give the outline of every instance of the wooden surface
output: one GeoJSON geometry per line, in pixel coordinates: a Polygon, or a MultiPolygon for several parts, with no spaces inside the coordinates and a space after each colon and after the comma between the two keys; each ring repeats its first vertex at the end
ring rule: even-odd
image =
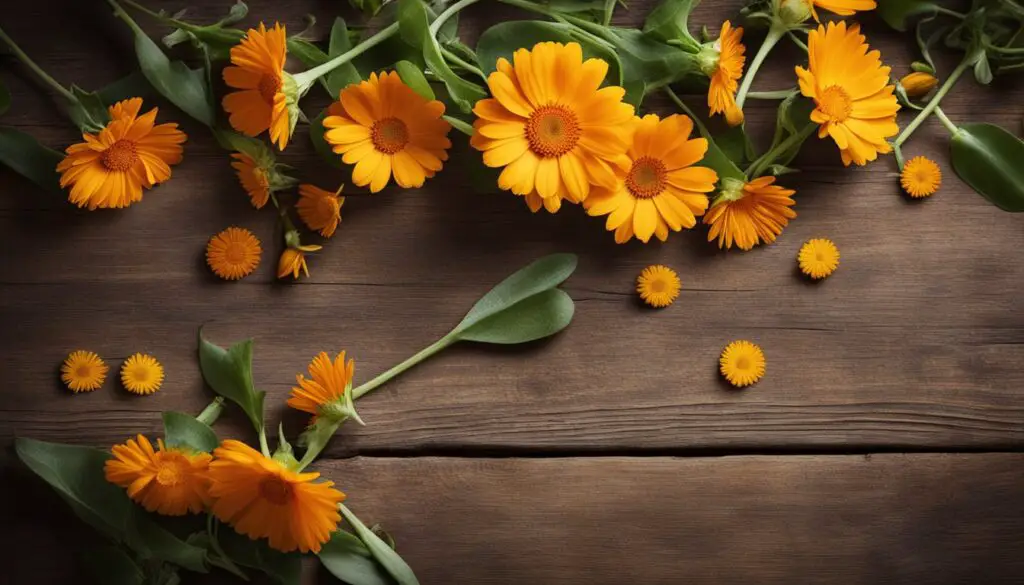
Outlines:
{"type": "MultiPolygon", "coordinates": [[[[121,212],[82,212],[0,168],[0,445],[18,436],[105,446],[138,432],[156,433],[162,410],[198,411],[209,399],[195,360],[195,335],[199,325],[218,343],[256,337],[256,386],[268,392],[269,419],[297,433],[304,419],[282,408],[294,377],[316,352],[348,350],[357,362],[357,380],[367,380],[441,336],[489,286],[540,255],[564,250],[580,254],[580,269],[565,286],[578,305],[574,324],[555,339],[519,348],[456,347],[403,376],[359,404],[366,428],[348,427],[329,447],[327,468],[365,519],[385,523],[424,583],[1010,583],[1024,581],[1024,486],[1019,453],[1024,446],[1024,268],[1017,251],[1024,246],[1022,218],[1001,212],[964,187],[947,166],[945,130],[930,121],[904,151],[941,160],[946,177],[941,193],[921,203],[901,197],[891,157],[865,168],[843,169],[833,143],[811,140],[785,184],[798,189],[797,217],[776,244],[749,252],[721,252],[706,242],[706,230],[673,235],[666,244],[616,246],[601,221],[570,207],[556,216],[533,215],[512,195],[474,193],[463,161],[474,156],[456,135],[452,163],[422,190],[349,196],[339,232],[311,262],[312,278],[291,284],[273,280],[278,240],[272,211],[253,211],[221,151],[203,128],[168,106],[159,117],[181,122],[190,139],[172,181],[147,194],[143,203],[121,212]],[[111,377],[100,392],[70,397],[55,375],[65,353],[80,347],[97,351],[114,367],[129,354],[144,350],[160,358],[169,375],[161,393],[144,399],[126,394],[111,377]],[[253,229],[268,250],[257,273],[239,283],[220,282],[204,267],[203,250],[209,236],[232,224],[253,229]],[[741,337],[760,343],[768,358],[768,375],[754,388],[735,392],[718,379],[715,360],[723,345],[741,337]],[[639,307],[631,290],[637,273],[652,262],[678,269],[684,291],[674,307],[656,313],[639,307]],[[831,237],[843,252],[840,270],[823,284],[809,284],[795,274],[795,251],[810,237],[831,237]],[[972,453],[851,456],[880,451],[972,453]]],[[[127,32],[100,2],[41,0],[7,7],[0,25],[59,80],[94,89],[134,69],[127,32]],[[54,34],[53,19],[79,24],[54,34]]],[[[5,503],[15,522],[2,549],[16,583],[73,583],[73,564],[42,562],[40,548],[18,534],[63,550],[59,504],[20,472],[8,492],[43,498],[45,522],[5,503]]],[[[15,95],[13,108],[1,120],[58,149],[77,139],[74,131],[17,64],[5,61],[0,73],[15,95]]],[[[984,90],[965,80],[942,105],[953,120],[991,121],[1019,131],[1024,85],[1006,81],[984,90]]],[[[279,19],[298,31],[306,11],[319,15],[321,36],[339,2],[256,0],[246,24],[279,19]]],[[[323,187],[350,180],[315,157],[302,130],[282,159],[323,187]]],[[[863,19],[870,40],[901,75],[914,57],[912,40],[895,35],[870,15],[863,19]]],[[[793,53],[773,56],[758,88],[775,90],[792,84],[793,53]]],[[[692,22],[716,29],[741,3],[714,1],[701,5],[692,22]]],[[[466,37],[513,11],[473,7],[462,22],[466,37]]],[[[763,131],[774,120],[774,103],[752,102],[747,123],[763,131]]],[[[189,12],[196,21],[216,21],[229,3],[205,2],[189,12]]],[[[634,0],[617,20],[636,25],[654,2],[634,0]]],[[[246,436],[246,421],[231,413],[217,426],[223,435],[246,436]]],[[[325,101],[316,95],[303,105],[314,114],[325,101]]],[[[176,11],[181,1],[146,3],[176,11]]],[[[700,95],[686,101],[703,113],[700,95]]]]}

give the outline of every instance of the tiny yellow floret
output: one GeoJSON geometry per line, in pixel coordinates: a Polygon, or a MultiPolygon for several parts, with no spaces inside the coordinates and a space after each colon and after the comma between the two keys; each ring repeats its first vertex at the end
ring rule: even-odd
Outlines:
{"type": "Polygon", "coordinates": [[[76,393],[83,392],[90,392],[100,388],[104,381],[109,368],[95,352],[79,350],[73,352],[65,359],[61,368],[61,378],[64,384],[72,391],[76,393]]]}
{"type": "Polygon", "coordinates": [[[681,288],[681,282],[676,272],[664,265],[653,265],[644,269],[637,279],[636,289],[642,300],[651,307],[662,308],[671,305],[679,295],[681,288]]]}
{"type": "Polygon", "coordinates": [[[825,278],[832,274],[839,265],[840,255],[839,251],[833,242],[827,239],[813,239],[806,242],[801,248],[798,254],[798,261],[800,269],[804,274],[816,280],[825,278]]]}
{"type": "Polygon", "coordinates": [[[730,343],[723,350],[719,360],[721,373],[729,383],[738,388],[746,387],[759,381],[764,376],[766,363],[764,354],[760,347],[747,340],[738,340],[730,343]]]}
{"type": "Polygon", "coordinates": [[[937,192],[941,185],[942,175],[941,170],[937,163],[923,156],[919,156],[907,161],[901,173],[901,184],[905,192],[914,198],[921,198],[930,196],[937,192]]]}
{"type": "Polygon", "coordinates": [[[164,376],[164,370],[161,364],[152,356],[140,353],[136,353],[128,358],[123,364],[120,373],[122,382],[126,390],[135,394],[144,395],[152,394],[160,389],[164,376]]]}

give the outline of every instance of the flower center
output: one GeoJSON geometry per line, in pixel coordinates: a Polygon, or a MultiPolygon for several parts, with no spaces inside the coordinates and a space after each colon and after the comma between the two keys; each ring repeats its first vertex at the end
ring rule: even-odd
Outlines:
{"type": "Polygon", "coordinates": [[[91,370],[91,366],[87,364],[82,364],[76,368],[75,373],[78,377],[82,378],[86,378],[91,376],[92,372],[91,370]]]}
{"type": "Polygon", "coordinates": [[[146,383],[149,379],[149,369],[144,366],[138,366],[129,371],[130,377],[139,383],[146,383]]]}
{"type": "Polygon", "coordinates": [[[825,89],[822,93],[819,99],[818,104],[820,110],[836,122],[843,122],[848,119],[852,111],[852,102],[848,93],[841,87],[837,85],[832,85],[825,89]]]}
{"type": "Polygon", "coordinates": [[[277,476],[265,478],[261,483],[259,489],[261,496],[272,504],[279,505],[284,505],[290,501],[293,491],[290,483],[277,476]]]}
{"type": "Polygon", "coordinates": [[[538,155],[545,157],[559,157],[572,150],[580,140],[581,130],[576,114],[564,107],[556,105],[549,105],[537,109],[527,121],[525,129],[527,139],[531,150],[538,155]]]}
{"type": "Polygon", "coordinates": [[[126,172],[139,160],[135,142],[130,140],[121,139],[117,141],[103,152],[101,156],[102,162],[106,168],[113,171],[126,172]]]}
{"type": "Polygon", "coordinates": [[[269,104],[273,104],[276,95],[280,90],[282,86],[282,82],[280,77],[275,75],[263,74],[258,85],[258,90],[265,102],[269,104]]]}
{"type": "Polygon", "coordinates": [[[393,117],[382,119],[375,122],[371,130],[371,138],[374,145],[377,150],[386,154],[394,154],[402,150],[409,141],[409,135],[407,126],[403,121],[393,117]]]}
{"type": "Polygon", "coordinates": [[[661,280],[656,280],[651,283],[650,288],[652,292],[659,293],[665,292],[666,288],[666,283],[661,280]]]}
{"type": "Polygon", "coordinates": [[[824,255],[821,251],[817,251],[815,254],[815,260],[819,262],[823,262],[825,260],[824,255]]]}
{"type": "Polygon", "coordinates": [[[240,242],[230,242],[225,249],[225,258],[228,263],[237,265],[242,264],[246,256],[246,246],[240,242]]]}
{"type": "Polygon", "coordinates": [[[750,359],[746,356],[742,356],[738,358],[736,364],[736,368],[740,370],[748,370],[751,366],[750,359]]]}
{"type": "Polygon", "coordinates": [[[180,456],[174,455],[171,458],[160,463],[156,476],[156,480],[160,485],[167,486],[174,486],[183,482],[185,474],[184,462],[180,456]]]}
{"type": "Polygon", "coordinates": [[[661,160],[651,157],[641,157],[634,162],[625,182],[627,188],[632,195],[639,199],[648,199],[656,197],[665,189],[667,169],[665,165],[661,160]]]}

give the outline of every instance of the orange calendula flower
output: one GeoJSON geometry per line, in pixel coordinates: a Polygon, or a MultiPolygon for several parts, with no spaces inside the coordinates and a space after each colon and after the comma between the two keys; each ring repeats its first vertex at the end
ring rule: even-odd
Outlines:
{"type": "Polygon", "coordinates": [[[211,510],[216,517],[234,527],[236,531],[253,539],[268,538],[270,547],[283,552],[319,552],[341,520],[337,505],[345,499],[345,495],[336,489],[331,481],[314,482],[320,473],[296,473],[237,440],[225,440],[214,452],[214,461],[210,464],[209,475],[211,482],[209,493],[214,500],[211,510]]]}
{"type": "Polygon", "coordinates": [[[182,144],[187,138],[175,123],[154,124],[159,109],[155,108],[145,114],[139,115],[143,103],[141,98],[133,98],[116,103],[108,109],[112,121],[97,134],[83,134],[84,142],[68,146],[66,156],[55,169],[61,174],[60,185],[65,188],[70,186],[69,201],[75,205],[93,210],[100,208],[122,208],[142,200],[143,191],[170,179],[172,166],[182,161],[182,144]]]}
{"type": "Polygon", "coordinates": [[[313,252],[321,250],[323,246],[315,245],[305,245],[297,247],[289,247],[280,255],[277,274],[278,279],[283,279],[291,275],[293,279],[298,279],[301,273],[308,277],[309,275],[308,267],[305,255],[308,252],[313,252]]]}
{"type": "Polygon", "coordinates": [[[772,243],[796,213],[791,208],[795,203],[792,197],[795,191],[775,185],[775,176],[765,176],[746,183],[729,178],[723,180],[722,192],[704,216],[704,223],[710,225],[708,241],[716,239],[720,248],[731,248],[734,244],[742,250],[749,250],[761,242],[772,243]]]}
{"type": "MultiPolygon", "coordinates": [[[[535,193],[546,201],[554,197],[580,203],[590,195],[592,184],[613,190],[618,180],[616,166],[628,166],[625,154],[631,140],[633,107],[622,102],[626,90],[620,87],[600,87],[608,71],[608,63],[600,59],[583,60],[582,48],[576,43],[541,42],[531,50],[519,49],[514,54],[512,63],[499,58],[496,71],[489,76],[488,85],[494,97],[478,101],[473,110],[478,115],[470,145],[483,152],[484,165],[494,168],[505,167],[497,180],[500,188],[525,197],[535,193]]],[[[545,205],[549,210],[559,204],[545,205]]]]}
{"type": "Polygon", "coordinates": [[[708,96],[708,104],[711,115],[724,114],[729,125],[736,126],[743,123],[744,117],[742,110],[738,108],[735,99],[739,81],[742,76],[745,62],[745,47],[741,41],[744,30],[740,27],[734,29],[729,21],[724,21],[719,38],[712,47],[718,55],[714,66],[709,73],[710,81],[708,96]]]}
{"type": "Polygon", "coordinates": [[[207,263],[213,272],[222,279],[229,280],[238,280],[252,273],[259,264],[262,251],[259,240],[248,230],[236,227],[230,227],[211,238],[207,246],[206,253],[207,263]]]}
{"type": "Polygon", "coordinates": [[[296,101],[287,95],[287,85],[292,83],[290,77],[284,70],[287,41],[285,27],[277,23],[269,30],[261,22],[258,29],[250,29],[239,44],[230,49],[230,58],[232,65],[223,70],[224,81],[229,87],[240,90],[230,93],[223,98],[222,104],[229,117],[229,122],[234,129],[248,136],[254,137],[269,129],[271,141],[282,151],[286,147],[293,125],[290,110],[290,102],[296,101]]]}
{"type": "Polygon", "coordinates": [[[299,373],[296,378],[298,386],[292,388],[290,397],[287,401],[288,406],[317,416],[322,407],[340,403],[345,393],[350,387],[354,374],[354,360],[350,359],[346,362],[346,354],[343,350],[332,362],[327,352],[320,352],[311,362],[308,368],[311,377],[309,380],[299,373]]]}
{"type": "Polygon", "coordinates": [[[258,163],[255,159],[244,153],[232,153],[231,157],[235,160],[230,164],[236,171],[240,183],[249,196],[254,207],[259,210],[268,203],[271,192],[269,174],[269,170],[258,163]]]}
{"type": "Polygon", "coordinates": [[[870,51],[857,25],[830,23],[809,32],[809,70],[798,66],[796,70],[802,94],[814,100],[816,105],[810,116],[812,121],[820,124],[819,137],[831,136],[840,149],[844,164],[863,165],[892,150],[887,139],[900,131],[895,119],[900,106],[894,93],[895,85],[889,85],[890,67],[882,66],[879,51],[870,51]]]}
{"type": "Polygon", "coordinates": [[[104,382],[109,368],[97,354],[91,351],[79,350],[70,353],[61,366],[61,379],[68,388],[76,393],[93,391],[101,387],[104,382]]]}
{"type": "Polygon", "coordinates": [[[176,448],[167,448],[159,438],[157,451],[145,436],[139,434],[136,439],[128,439],[125,444],[112,447],[113,457],[105,463],[105,476],[107,481],[126,488],[130,498],[152,512],[173,516],[202,512],[209,504],[209,481],[207,473],[212,457],[206,453],[196,453],[176,448]]]}
{"type": "Polygon", "coordinates": [[[650,113],[641,119],[635,118],[635,131],[627,155],[630,165],[614,189],[595,187],[590,197],[583,202],[590,216],[608,215],[606,226],[609,231],[614,231],[616,243],[625,243],[634,237],[646,243],[653,235],[662,241],[666,240],[669,232],[692,228],[708,206],[707,193],[713,191],[718,178],[716,172],[708,168],[693,166],[702,160],[708,148],[708,141],[703,138],[690,138],[694,124],[686,115],[672,115],[662,120],[650,113]]]}
{"type": "Polygon", "coordinates": [[[371,73],[369,80],[348,86],[340,93],[340,102],[333,105],[324,121],[324,138],[345,164],[354,164],[352,179],[357,186],[369,186],[372,193],[380,192],[394,175],[395,183],[404,188],[417,188],[441,170],[451,144],[447,136],[452,126],[442,118],[445,110],[444,104],[437,100],[427,100],[405,84],[395,71],[379,74],[371,73]]]}
{"type": "Polygon", "coordinates": [[[341,211],[345,198],[340,196],[343,186],[332,192],[324,190],[309,184],[300,184],[299,189],[299,200],[296,206],[299,217],[309,229],[319,231],[321,236],[328,238],[333,235],[341,221],[341,211]]]}

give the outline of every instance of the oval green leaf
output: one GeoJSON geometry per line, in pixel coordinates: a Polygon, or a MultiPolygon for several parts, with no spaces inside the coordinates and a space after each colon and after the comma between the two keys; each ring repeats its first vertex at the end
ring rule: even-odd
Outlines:
{"type": "Polygon", "coordinates": [[[236,343],[227,350],[204,339],[200,330],[199,343],[200,366],[204,381],[218,394],[238,404],[247,415],[257,431],[263,428],[263,405],[265,393],[256,391],[252,376],[252,367],[253,339],[236,343]]]}
{"type": "Polygon", "coordinates": [[[688,21],[691,14],[701,0],[663,0],[649,15],[644,23],[643,32],[651,35],[663,41],[679,40],[695,48],[701,44],[692,37],[688,29],[688,21]]]}
{"type": "Polygon", "coordinates": [[[878,4],[877,11],[883,20],[891,27],[900,31],[906,31],[910,20],[915,15],[934,12],[936,3],[926,0],[881,0],[878,4]]]}
{"type": "Polygon", "coordinates": [[[331,539],[323,545],[318,555],[321,562],[328,571],[337,578],[350,585],[394,585],[394,581],[390,576],[374,559],[371,553],[359,538],[349,532],[338,530],[332,534],[331,539]]]}
{"type": "Polygon", "coordinates": [[[164,426],[164,441],[168,446],[177,447],[184,447],[196,451],[211,453],[218,445],[219,441],[213,429],[208,425],[185,413],[169,411],[163,413],[162,417],[164,426]]]}
{"type": "Polygon", "coordinates": [[[29,135],[11,128],[0,128],[0,163],[8,167],[48,191],[59,193],[63,191],[60,185],[60,176],[56,170],[57,165],[63,160],[64,155],[42,145],[29,135]]]}
{"type": "Polygon", "coordinates": [[[396,63],[395,68],[400,77],[404,83],[425,99],[430,100],[435,99],[435,95],[423,73],[418,66],[408,61],[403,60],[396,63]]]}
{"type": "Polygon", "coordinates": [[[951,141],[952,163],[957,174],[978,193],[1001,209],[1011,212],[1024,212],[1024,141],[999,126],[982,123],[962,125],[951,141]]]}
{"type": "Polygon", "coordinates": [[[339,509],[342,515],[352,526],[361,541],[373,557],[395,580],[398,585],[419,585],[419,581],[410,567],[390,546],[368,528],[344,504],[340,504],[339,509]]]}
{"type": "MultiPolygon", "coordinates": [[[[349,61],[331,71],[322,79],[332,100],[338,100],[342,89],[350,85],[362,81],[362,77],[353,62],[349,61]]],[[[345,20],[340,17],[336,17],[330,33],[328,60],[347,52],[352,48],[351,39],[345,20]]]]}
{"type": "Polygon", "coordinates": [[[461,330],[457,337],[461,340],[495,344],[515,344],[528,342],[551,336],[567,327],[573,318],[574,304],[570,296],[560,289],[549,289],[519,302],[505,310],[479,321],[470,327],[461,330]]]}

